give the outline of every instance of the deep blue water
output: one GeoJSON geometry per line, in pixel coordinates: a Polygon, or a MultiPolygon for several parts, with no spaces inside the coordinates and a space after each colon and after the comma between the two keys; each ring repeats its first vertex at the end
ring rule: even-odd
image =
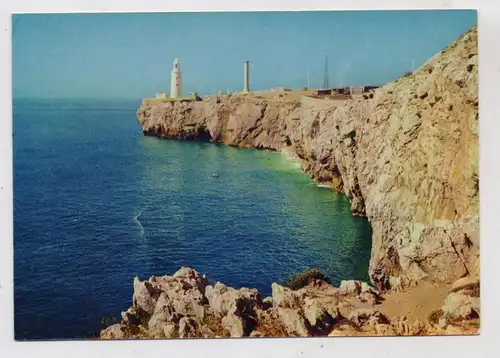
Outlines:
{"type": "Polygon", "coordinates": [[[367,279],[371,240],[371,230],[366,220],[352,217],[347,199],[327,189],[318,187],[289,160],[276,153],[239,149],[205,143],[165,140],[142,136],[135,114],[139,101],[15,101],[14,106],[14,233],[15,339],[84,338],[98,333],[102,316],[117,315],[131,305],[133,276],[145,278],[151,275],[171,274],[182,265],[188,265],[206,274],[211,281],[220,281],[235,287],[254,287],[269,296],[272,282],[280,281],[308,267],[318,267],[329,275],[336,284],[342,279],[367,279]],[[220,173],[218,180],[213,178],[215,171],[220,173]]]}

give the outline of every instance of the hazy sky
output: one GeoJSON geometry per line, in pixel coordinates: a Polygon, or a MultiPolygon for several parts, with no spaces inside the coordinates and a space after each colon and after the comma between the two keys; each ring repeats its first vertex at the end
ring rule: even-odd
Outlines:
{"type": "Polygon", "coordinates": [[[83,14],[13,15],[13,97],[102,97],[135,98],[153,96],[157,91],[170,91],[170,73],[174,57],[179,57],[183,74],[184,92],[214,93],[220,90],[240,90],[243,85],[243,61],[250,60],[250,89],[263,89],[281,86],[298,88],[307,86],[307,68],[311,69],[311,87],[322,87],[326,54],[329,61],[330,85],[384,84],[411,69],[413,58],[417,67],[477,23],[476,11],[385,11],[343,12],[195,13],[145,14],[83,14]]]}

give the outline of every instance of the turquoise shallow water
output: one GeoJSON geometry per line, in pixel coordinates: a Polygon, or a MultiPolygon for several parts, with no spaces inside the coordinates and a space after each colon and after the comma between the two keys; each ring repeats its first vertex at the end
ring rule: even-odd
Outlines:
{"type": "Polygon", "coordinates": [[[352,217],[347,199],[325,188],[319,188],[292,162],[279,154],[203,143],[166,140],[142,136],[135,114],[138,101],[16,101],[14,105],[14,225],[15,339],[84,338],[99,331],[101,316],[117,315],[131,305],[133,276],[144,278],[154,274],[171,274],[182,265],[188,265],[206,274],[211,281],[220,281],[235,287],[254,287],[269,296],[272,282],[280,281],[308,267],[317,267],[326,272],[337,285],[341,279],[367,279],[371,240],[371,230],[366,220],[352,217]]]}

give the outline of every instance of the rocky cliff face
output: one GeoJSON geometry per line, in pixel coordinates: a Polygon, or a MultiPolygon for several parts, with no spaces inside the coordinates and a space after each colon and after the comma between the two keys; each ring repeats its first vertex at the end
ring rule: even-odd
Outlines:
{"type": "Polygon", "coordinates": [[[338,102],[308,98],[296,93],[267,93],[213,97],[191,102],[170,102],[144,101],[137,114],[144,134],[172,138],[208,140],[234,146],[274,150],[290,154],[300,159],[304,170],[319,182],[326,182],[349,197],[354,215],[365,215],[373,227],[373,242],[369,276],[379,290],[405,288],[425,277],[435,281],[450,282],[463,276],[479,274],[478,96],[477,73],[477,29],[473,28],[456,41],[428,61],[416,72],[379,88],[370,97],[338,102]]]}

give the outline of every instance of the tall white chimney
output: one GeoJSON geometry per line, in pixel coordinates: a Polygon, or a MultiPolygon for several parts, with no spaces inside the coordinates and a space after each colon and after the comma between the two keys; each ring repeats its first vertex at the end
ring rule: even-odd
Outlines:
{"type": "Polygon", "coordinates": [[[244,66],[244,87],[243,92],[249,92],[249,61],[245,61],[244,66]]]}

